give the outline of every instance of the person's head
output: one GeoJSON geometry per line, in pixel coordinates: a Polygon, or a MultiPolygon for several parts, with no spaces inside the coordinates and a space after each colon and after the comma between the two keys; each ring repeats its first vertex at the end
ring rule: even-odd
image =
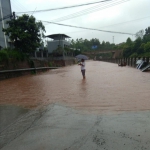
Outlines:
{"type": "Polygon", "coordinates": [[[84,62],[84,59],[81,59],[82,62],[84,62]]]}

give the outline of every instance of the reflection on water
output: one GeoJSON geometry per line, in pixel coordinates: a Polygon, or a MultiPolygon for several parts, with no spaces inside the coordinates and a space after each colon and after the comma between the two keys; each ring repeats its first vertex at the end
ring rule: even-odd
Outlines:
{"type": "Polygon", "coordinates": [[[81,81],[81,85],[79,87],[80,89],[79,94],[80,92],[80,97],[84,98],[85,99],[86,99],[87,93],[86,89],[87,87],[87,83],[86,79],[82,79],[81,81]]]}
{"type": "Polygon", "coordinates": [[[86,79],[82,81],[82,76],[80,71],[80,67],[77,65],[65,67],[57,70],[51,70],[47,72],[36,75],[31,75],[0,81],[0,104],[11,104],[28,108],[32,108],[53,103],[59,103],[63,104],[79,109],[86,110],[94,112],[121,111],[150,110],[150,103],[149,99],[150,95],[150,73],[144,73],[136,69],[128,67],[119,67],[115,64],[108,63],[102,62],[90,61],[86,63],[86,79]]]}

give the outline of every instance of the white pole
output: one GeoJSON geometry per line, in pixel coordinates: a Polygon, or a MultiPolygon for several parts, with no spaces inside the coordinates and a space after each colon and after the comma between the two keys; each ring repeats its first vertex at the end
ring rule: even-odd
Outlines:
{"type": "MultiPolygon", "coordinates": [[[[3,17],[5,16],[3,16],[2,5],[1,0],[0,1],[0,6],[1,12],[2,24],[3,28],[5,28],[4,23],[3,17]]],[[[5,46],[7,49],[7,44],[5,32],[4,34],[5,46]]]]}

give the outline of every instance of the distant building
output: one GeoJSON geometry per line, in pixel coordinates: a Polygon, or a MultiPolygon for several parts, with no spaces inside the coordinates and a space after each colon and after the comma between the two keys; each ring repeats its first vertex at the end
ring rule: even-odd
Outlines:
{"type": "Polygon", "coordinates": [[[9,42],[10,42],[8,37],[6,36],[2,30],[2,28],[6,28],[9,26],[6,24],[6,20],[7,21],[11,19],[7,16],[11,16],[12,12],[11,9],[11,5],[10,0],[0,0],[0,48],[5,48],[9,47],[9,42]],[[2,18],[8,18],[6,19],[2,20],[4,19],[2,18]]]}
{"type": "Polygon", "coordinates": [[[53,34],[51,35],[45,36],[54,40],[48,41],[47,40],[47,45],[48,53],[51,53],[59,47],[62,47],[64,50],[65,47],[69,47],[70,46],[70,42],[69,42],[65,39],[69,38],[70,38],[70,37],[64,34],[53,34]]]}

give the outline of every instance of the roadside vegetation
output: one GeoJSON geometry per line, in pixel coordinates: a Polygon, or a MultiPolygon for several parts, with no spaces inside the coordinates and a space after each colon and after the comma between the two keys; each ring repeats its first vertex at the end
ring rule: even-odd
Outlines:
{"type": "Polygon", "coordinates": [[[66,56],[75,56],[82,53],[80,52],[82,51],[76,50],[78,49],[73,50],[73,49],[68,47],[62,48],[63,47],[59,47],[51,53],[52,56],[57,57],[63,56],[63,52],[65,55],[66,56]]]}
{"type": "Polygon", "coordinates": [[[123,48],[124,50],[124,54],[123,52],[124,57],[150,57],[150,27],[149,27],[145,29],[145,35],[144,33],[143,35],[144,31],[142,30],[140,30],[140,31],[136,33],[136,39],[137,40],[133,41],[129,38],[127,40],[123,48]]]}
{"type": "Polygon", "coordinates": [[[9,49],[2,49],[4,50],[0,50],[0,69],[7,69],[11,66],[13,66],[14,69],[17,67],[19,62],[22,62],[26,60],[27,61],[29,61],[29,56],[24,53],[18,51],[14,49],[13,50],[9,49]]]}
{"type": "MultiPolygon", "coordinates": [[[[145,29],[145,33],[144,35],[144,30],[140,30],[140,31],[136,33],[135,38],[136,36],[136,40],[134,41],[133,41],[129,38],[127,38],[126,42],[121,43],[116,45],[112,43],[105,41],[100,42],[99,39],[92,39],[90,40],[86,39],[82,39],[82,38],[74,40],[72,38],[71,43],[71,47],[76,48],[74,49],[79,49],[83,52],[93,51],[102,50],[121,50],[122,48],[123,52],[123,57],[150,57],[150,27],[149,27],[145,29]]],[[[99,54],[103,57],[111,57],[111,54],[109,53],[107,54],[99,54]]]]}
{"type": "Polygon", "coordinates": [[[43,44],[43,40],[44,36],[45,28],[42,23],[43,22],[37,22],[35,18],[33,16],[25,15],[25,14],[17,18],[15,18],[9,21],[7,21],[8,27],[9,28],[3,29],[3,31],[9,38],[13,44],[13,48],[10,49],[10,48],[0,50],[0,62],[2,63],[14,62],[28,60],[29,58],[30,53],[32,53],[43,44]]]}
{"type": "Polygon", "coordinates": [[[0,62],[6,62],[6,63],[10,61],[13,62],[19,61],[23,61],[29,57],[25,54],[14,49],[13,50],[9,49],[4,49],[0,51],[0,62]]]}
{"type": "Polygon", "coordinates": [[[85,52],[95,50],[95,51],[98,50],[107,50],[114,49],[115,45],[116,44],[110,44],[110,42],[106,42],[104,41],[100,42],[99,39],[95,38],[90,39],[92,40],[84,39],[80,38],[80,39],[73,40],[72,38],[71,43],[71,47],[75,48],[77,50],[82,50],[80,51],[85,52]]]}

